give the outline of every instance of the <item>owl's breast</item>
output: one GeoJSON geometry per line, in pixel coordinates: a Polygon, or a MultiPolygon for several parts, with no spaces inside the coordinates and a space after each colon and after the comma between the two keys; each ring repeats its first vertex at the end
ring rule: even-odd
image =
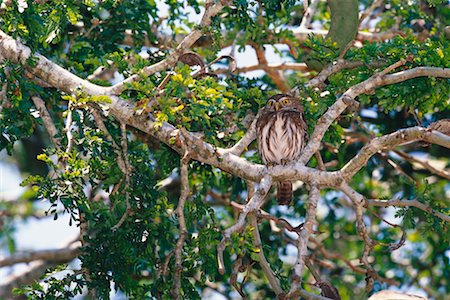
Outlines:
{"type": "Polygon", "coordinates": [[[260,153],[264,163],[280,164],[283,162],[289,162],[298,159],[303,148],[304,140],[304,129],[301,125],[301,119],[302,117],[300,112],[285,112],[281,111],[272,114],[263,121],[259,122],[258,131],[258,144],[260,153]]]}

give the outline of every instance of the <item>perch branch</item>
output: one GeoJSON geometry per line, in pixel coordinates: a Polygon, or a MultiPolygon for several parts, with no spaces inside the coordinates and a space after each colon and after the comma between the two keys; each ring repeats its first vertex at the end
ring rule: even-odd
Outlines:
{"type": "MultiPolygon", "coordinates": [[[[186,133],[186,139],[193,159],[211,165],[241,178],[258,182],[266,175],[270,175],[275,181],[281,181],[286,179],[303,181],[308,183],[313,181],[322,186],[338,186],[341,180],[339,172],[323,172],[304,166],[304,161],[308,160],[318,148],[322,137],[329,126],[346,108],[348,102],[361,93],[369,91],[376,87],[401,81],[420,76],[450,77],[450,69],[427,67],[420,67],[396,73],[372,78],[352,87],[322,116],[317,125],[300,163],[293,165],[268,168],[262,165],[254,164],[231,153],[220,155],[221,151],[212,145],[204,142],[190,133],[186,133]]],[[[184,153],[180,146],[172,142],[178,131],[173,125],[164,122],[160,128],[156,127],[152,116],[136,115],[133,104],[109,93],[111,103],[106,103],[112,116],[128,125],[147,133],[168,145],[180,154],[184,153]]],[[[87,93],[91,95],[108,94],[108,88],[97,86],[86,81],[74,75],[41,56],[34,54],[38,57],[35,67],[25,66],[32,73],[39,74],[56,88],[69,94],[79,86],[87,93]]],[[[25,64],[31,53],[29,48],[0,31],[0,56],[5,57],[16,63],[25,64]]],[[[443,134],[436,133],[436,135],[429,136],[429,142],[442,142],[447,137],[443,134]]]]}

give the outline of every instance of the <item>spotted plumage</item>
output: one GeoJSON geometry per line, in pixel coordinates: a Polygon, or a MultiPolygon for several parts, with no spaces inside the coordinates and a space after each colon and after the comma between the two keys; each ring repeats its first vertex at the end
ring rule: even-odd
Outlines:
{"type": "MultiPolygon", "coordinates": [[[[268,99],[266,106],[261,111],[256,126],[259,152],[264,163],[268,165],[286,164],[296,160],[300,157],[307,137],[306,123],[304,119],[303,108],[297,98],[284,94],[277,94],[268,99]]],[[[292,199],[292,183],[288,181],[278,183],[277,200],[280,205],[286,205],[290,203],[292,199]]]]}

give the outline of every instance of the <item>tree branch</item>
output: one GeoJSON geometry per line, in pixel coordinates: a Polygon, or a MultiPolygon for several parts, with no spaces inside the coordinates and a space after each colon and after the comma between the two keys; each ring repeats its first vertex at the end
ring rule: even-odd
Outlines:
{"type": "Polygon", "coordinates": [[[298,253],[296,262],[293,267],[293,271],[291,283],[291,287],[287,296],[289,298],[296,297],[302,289],[302,277],[306,259],[307,259],[308,243],[310,237],[315,231],[314,227],[317,226],[316,213],[317,215],[317,206],[320,194],[320,189],[316,185],[312,185],[309,194],[306,205],[306,211],[305,222],[303,228],[300,232],[297,241],[297,247],[298,253]]]}
{"type": "Polygon", "coordinates": [[[144,76],[148,76],[167,69],[173,66],[177,61],[179,57],[185,50],[189,48],[202,36],[204,28],[211,25],[212,19],[215,16],[226,6],[232,1],[229,0],[221,0],[211,5],[211,1],[206,1],[205,12],[199,25],[193,30],[182,40],[173,53],[163,60],[151,66],[146,67],[141,70],[139,74],[135,74],[121,82],[116,84],[111,88],[112,92],[117,95],[126,89],[128,84],[140,80],[142,75],[144,76]]]}
{"type": "Polygon", "coordinates": [[[387,150],[399,145],[417,140],[430,141],[432,140],[434,143],[445,147],[450,148],[450,137],[437,131],[431,131],[428,129],[421,127],[411,127],[413,128],[402,129],[387,135],[373,139],[360,150],[358,154],[347,163],[340,171],[343,179],[348,180],[361,169],[374,154],[382,150],[387,150]]]}
{"type": "MultiPolygon", "coordinates": [[[[271,68],[264,67],[264,69],[269,77],[275,84],[279,90],[283,93],[287,93],[290,89],[286,82],[286,81],[283,74],[280,70],[271,68]]],[[[251,43],[253,44],[251,44],[255,51],[259,64],[259,65],[266,66],[269,65],[265,56],[265,52],[263,46],[256,44],[251,43]]]]}
{"type": "Polygon", "coordinates": [[[363,219],[363,214],[365,203],[365,198],[360,194],[351,188],[346,182],[341,185],[341,190],[352,200],[356,215],[358,235],[363,239],[364,247],[363,254],[361,258],[361,262],[366,266],[366,292],[370,292],[373,288],[374,283],[374,279],[378,277],[378,275],[370,263],[369,260],[370,251],[372,250],[375,245],[375,243],[370,237],[363,219]]]}
{"type": "Polygon", "coordinates": [[[179,226],[180,227],[178,240],[176,244],[175,253],[175,264],[174,283],[172,292],[172,296],[176,299],[181,299],[180,289],[181,285],[182,261],[182,251],[184,243],[184,240],[188,232],[185,221],[184,212],[184,206],[190,192],[189,184],[188,171],[188,151],[180,162],[181,184],[181,193],[176,211],[176,214],[178,218],[179,226]]]}
{"type": "Polygon", "coordinates": [[[249,214],[249,222],[253,229],[252,234],[253,232],[253,244],[255,248],[259,249],[258,255],[259,259],[259,263],[265,274],[272,288],[277,296],[278,296],[284,293],[281,287],[278,279],[270,267],[269,263],[266,258],[263,251],[262,243],[258,227],[257,219],[254,214],[249,214]]]}
{"type": "MultiPolygon", "coordinates": [[[[263,70],[267,72],[267,73],[271,72],[275,72],[285,70],[290,70],[302,72],[306,72],[310,71],[309,67],[304,63],[300,63],[282,62],[284,63],[270,64],[265,64],[261,63],[254,65],[240,68],[236,68],[233,73],[243,73],[258,70],[263,70]]],[[[228,69],[221,68],[214,70],[214,74],[226,74],[230,72],[228,69]]]]}
{"type": "Polygon", "coordinates": [[[450,222],[450,216],[437,211],[432,209],[432,208],[425,204],[420,202],[417,200],[405,200],[399,199],[383,200],[371,199],[367,199],[365,204],[372,206],[387,207],[391,206],[406,207],[415,207],[428,213],[447,222],[450,222]]]}
{"type": "MultiPolygon", "coordinates": [[[[356,36],[355,40],[359,41],[378,42],[389,40],[393,38],[399,34],[396,32],[387,32],[375,33],[363,31],[359,31],[356,36]]],[[[302,42],[306,41],[309,37],[309,35],[318,35],[323,36],[327,35],[328,31],[319,29],[319,30],[304,29],[299,27],[299,28],[292,30],[298,42],[302,42]]]]}
{"type": "Polygon", "coordinates": [[[320,0],[311,0],[311,2],[308,6],[305,13],[304,14],[300,25],[299,28],[304,29],[310,28],[309,27],[310,25],[313,17],[316,12],[318,4],[320,0]]]}
{"type": "MultiPolygon", "coordinates": [[[[367,63],[360,61],[349,61],[342,59],[338,59],[322,69],[320,73],[312,79],[308,81],[305,85],[306,88],[319,88],[323,86],[326,79],[340,71],[344,69],[353,69],[364,66],[367,63]]],[[[377,68],[382,66],[386,63],[383,61],[375,61],[368,64],[367,65],[369,67],[377,68]]]]}
{"type": "MultiPolygon", "coordinates": [[[[338,99],[320,119],[298,164],[286,166],[277,166],[273,168],[267,168],[262,165],[254,164],[233,154],[240,151],[230,153],[205,142],[186,131],[185,138],[191,153],[191,158],[218,168],[224,171],[248,180],[259,181],[266,175],[270,175],[275,181],[290,180],[301,180],[308,183],[313,181],[322,186],[338,186],[341,180],[339,173],[318,171],[304,166],[305,162],[317,151],[321,140],[325,132],[333,121],[340,115],[356,96],[383,85],[395,83],[420,76],[450,77],[450,69],[427,67],[420,67],[392,74],[378,76],[376,74],[367,80],[348,89],[346,93],[338,99]]],[[[171,141],[178,135],[178,131],[172,124],[164,123],[160,128],[156,127],[152,116],[135,115],[134,105],[116,96],[108,94],[108,88],[97,86],[86,81],[74,75],[41,56],[37,54],[38,59],[34,68],[27,67],[31,73],[40,73],[42,78],[49,78],[48,82],[61,91],[69,93],[80,86],[87,93],[93,95],[103,94],[110,95],[111,103],[105,103],[109,108],[110,114],[120,121],[149,134],[166,144],[179,153],[183,154],[181,147],[171,141]]],[[[31,50],[0,31],[0,55],[5,56],[15,62],[24,64],[30,55],[31,50]]],[[[427,137],[429,142],[442,144],[448,137],[441,133],[436,133],[427,137]]],[[[241,145],[247,144],[251,140],[249,136],[241,145]]]]}
{"type": "Polygon", "coordinates": [[[51,141],[55,146],[59,150],[61,146],[60,144],[60,140],[54,137],[58,134],[58,131],[45,105],[45,103],[43,99],[37,96],[32,96],[31,98],[37,110],[38,110],[41,117],[43,123],[49,135],[51,141]]]}
{"type": "Polygon", "coordinates": [[[419,164],[432,173],[433,173],[448,180],[450,180],[450,173],[446,170],[441,170],[436,168],[431,165],[426,161],[417,158],[405,152],[398,150],[393,150],[393,152],[397,154],[406,160],[413,164],[413,163],[417,163],[419,164]]]}
{"type": "MultiPolygon", "coordinates": [[[[377,73],[368,79],[351,87],[341,96],[337,100],[318,121],[310,138],[308,143],[303,152],[299,160],[300,163],[306,164],[315,152],[319,150],[321,140],[331,124],[347,107],[355,103],[355,98],[362,94],[370,92],[379,87],[392,84],[398,83],[409,79],[426,76],[431,77],[435,77],[450,78],[450,68],[422,67],[417,67],[415,68],[391,74],[377,73]]],[[[446,139],[437,135],[433,137],[433,142],[438,144],[446,139]]],[[[450,145],[450,142],[443,142],[447,145],[450,145]]],[[[442,132],[441,136],[445,136],[442,132]]],[[[392,68],[388,67],[389,71],[392,68]]]]}
{"type": "Polygon", "coordinates": [[[64,262],[69,261],[77,257],[81,253],[79,244],[75,243],[66,248],[43,250],[37,251],[20,253],[16,253],[8,257],[0,259],[0,267],[8,266],[19,263],[27,263],[38,260],[42,260],[48,262],[64,262]]]}
{"type": "Polygon", "coordinates": [[[242,211],[239,215],[238,219],[234,225],[225,230],[223,234],[223,238],[219,244],[217,249],[218,253],[218,267],[219,273],[224,274],[225,272],[225,267],[223,259],[223,253],[226,247],[226,245],[230,240],[232,234],[242,232],[246,223],[246,219],[249,214],[258,210],[264,203],[267,195],[271,187],[272,183],[272,177],[268,175],[265,175],[260,182],[258,187],[256,191],[249,201],[244,207],[242,211]]]}

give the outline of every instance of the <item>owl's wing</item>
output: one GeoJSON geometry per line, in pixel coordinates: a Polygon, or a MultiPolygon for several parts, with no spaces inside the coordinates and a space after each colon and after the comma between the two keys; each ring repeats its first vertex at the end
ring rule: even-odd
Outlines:
{"type": "Polygon", "coordinates": [[[308,128],[304,113],[299,114],[301,115],[300,120],[301,118],[301,125],[304,131],[304,136],[305,144],[306,146],[306,142],[309,140],[308,129],[308,128]]]}

